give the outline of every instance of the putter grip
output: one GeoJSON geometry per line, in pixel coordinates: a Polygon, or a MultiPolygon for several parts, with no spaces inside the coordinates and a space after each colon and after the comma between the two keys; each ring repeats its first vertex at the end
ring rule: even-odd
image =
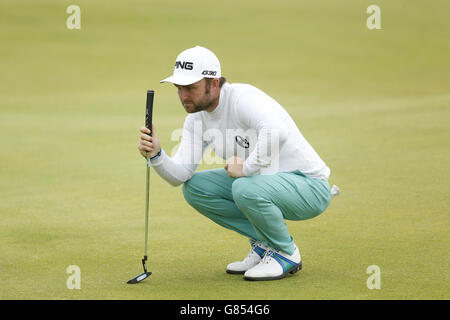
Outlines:
{"type": "MultiPolygon", "coordinates": [[[[154,90],[147,90],[146,109],[146,114],[145,125],[148,129],[152,130],[152,120],[153,106],[154,94],[154,90]]],[[[152,132],[149,134],[152,135],[152,132]]]]}

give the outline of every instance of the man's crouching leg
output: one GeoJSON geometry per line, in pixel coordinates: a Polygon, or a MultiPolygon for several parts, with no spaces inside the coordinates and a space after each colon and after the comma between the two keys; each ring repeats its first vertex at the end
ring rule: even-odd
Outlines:
{"type": "Polygon", "coordinates": [[[195,209],[202,214],[216,223],[226,228],[252,239],[257,239],[255,231],[252,225],[245,215],[240,210],[236,205],[233,199],[232,190],[233,179],[229,177],[224,169],[213,169],[198,172],[193,175],[190,180],[186,181],[183,185],[183,194],[187,202],[195,209]]]}

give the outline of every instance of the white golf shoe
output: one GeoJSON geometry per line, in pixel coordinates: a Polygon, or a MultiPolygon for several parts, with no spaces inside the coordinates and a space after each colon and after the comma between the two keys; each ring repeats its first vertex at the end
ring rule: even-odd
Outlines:
{"type": "Polygon", "coordinates": [[[286,253],[269,248],[266,251],[264,256],[258,264],[244,273],[244,279],[256,281],[273,280],[284,278],[288,273],[293,274],[302,269],[302,263],[300,253],[297,245],[293,254],[291,255],[286,254],[286,253]]]}
{"type": "Polygon", "coordinates": [[[229,264],[226,269],[226,272],[230,274],[244,274],[245,272],[258,264],[264,256],[266,249],[259,241],[255,241],[252,246],[248,255],[243,261],[234,262],[229,264]]]}

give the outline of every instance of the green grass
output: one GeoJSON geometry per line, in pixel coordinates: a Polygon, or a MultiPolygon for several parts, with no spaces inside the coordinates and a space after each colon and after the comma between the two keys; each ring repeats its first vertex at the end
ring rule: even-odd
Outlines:
{"type": "Polygon", "coordinates": [[[81,30],[68,31],[65,22],[70,1],[2,1],[0,5],[0,68],[1,72],[0,111],[0,299],[449,299],[449,217],[450,59],[449,1],[380,1],[382,30],[367,30],[365,11],[372,1],[189,1],[78,1],[82,18],[81,30]],[[124,282],[141,272],[144,234],[145,164],[137,151],[139,127],[144,123],[145,89],[156,89],[154,122],[165,150],[170,150],[178,143],[169,139],[173,130],[181,127],[185,116],[173,87],[159,84],[159,80],[169,75],[178,52],[198,44],[212,49],[222,62],[223,74],[232,82],[252,83],[274,97],[289,111],[303,133],[332,170],[330,182],[338,184],[344,193],[333,201],[327,211],[313,220],[287,223],[302,252],[304,270],[281,281],[254,283],[224,273],[227,264],[248,254],[247,240],[210,222],[186,204],[179,188],[173,188],[152,172],[149,247],[149,268],[154,274],[140,285],[128,286],[124,282]],[[381,290],[368,290],[366,268],[372,264],[381,267],[381,290]],[[66,285],[68,265],[81,267],[81,290],[68,290],[66,285]]]}

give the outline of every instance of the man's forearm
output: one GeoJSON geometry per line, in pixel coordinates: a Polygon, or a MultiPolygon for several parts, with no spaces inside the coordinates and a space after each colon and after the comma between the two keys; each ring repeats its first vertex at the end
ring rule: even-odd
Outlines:
{"type": "Polygon", "coordinates": [[[170,184],[174,186],[177,186],[182,184],[186,181],[190,179],[195,171],[195,168],[189,168],[182,164],[177,163],[171,158],[161,149],[161,155],[155,159],[149,161],[150,164],[159,175],[170,184]]]}

